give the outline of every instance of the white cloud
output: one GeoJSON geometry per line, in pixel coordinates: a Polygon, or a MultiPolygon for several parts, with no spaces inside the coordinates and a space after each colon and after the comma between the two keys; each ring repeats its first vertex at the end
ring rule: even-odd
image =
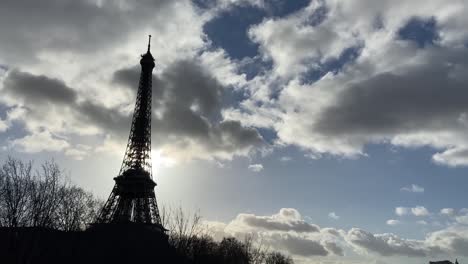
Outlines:
{"type": "Polygon", "coordinates": [[[395,226],[401,224],[401,221],[393,219],[390,219],[386,221],[386,224],[391,226],[395,226]]]}
{"type": "Polygon", "coordinates": [[[397,255],[413,257],[422,257],[427,254],[423,241],[410,240],[401,238],[393,234],[373,234],[358,228],[353,228],[347,232],[346,240],[358,250],[364,250],[365,253],[376,253],[382,256],[393,256],[397,255]]]}
{"type": "Polygon", "coordinates": [[[447,165],[451,167],[463,166],[467,166],[468,164],[468,148],[466,147],[454,147],[444,151],[434,154],[432,158],[434,162],[438,164],[447,165]]]}
{"type": "MultiPolygon", "coordinates": [[[[397,257],[412,257],[415,261],[421,258],[433,257],[440,258],[456,255],[467,256],[468,234],[468,225],[455,224],[440,230],[427,233],[424,239],[417,240],[401,237],[391,233],[375,234],[359,228],[352,228],[347,231],[334,228],[322,228],[316,225],[304,222],[300,213],[296,209],[284,208],[279,213],[269,216],[259,216],[252,214],[240,214],[233,220],[228,223],[206,221],[207,225],[211,227],[217,238],[220,239],[225,236],[233,236],[241,238],[248,234],[261,241],[272,249],[284,251],[292,255],[297,260],[306,261],[313,263],[322,260],[325,255],[328,261],[342,261],[346,262],[350,257],[357,254],[356,262],[361,263],[371,263],[371,259],[378,258],[382,260],[402,260],[397,257]],[[347,259],[334,259],[333,256],[347,256],[347,259]]],[[[387,225],[395,225],[402,224],[399,220],[389,219],[387,225]]],[[[425,221],[419,220],[418,225],[428,225],[425,221]]],[[[406,259],[411,263],[412,259],[406,259]]]]}
{"type": "Polygon", "coordinates": [[[449,216],[453,216],[455,214],[455,210],[452,208],[444,208],[440,210],[440,214],[449,216]]]}
{"type": "Polygon", "coordinates": [[[206,222],[207,226],[215,228],[216,237],[219,239],[225,236],[233,236],[241,238],[247,235],[252,236],[260,240],[264,245],[276,250],[285,251],[297,258],[308,258],[324,256],[341,256],[345,253],[342,246],[341,235],[342,231],[332,228],[326,228],[322,229],[318,226],[305,221],[297,210],[292,208],[282,208],[278,213],[270,216],[260,216],[252,214],[240,214],[233,220],[227,224],[223,224],[219,222],[206,222]]]}
{"type": "Polygon", "coordinates": [[[43,131],[39,132],[23,137],[24,138],[15,139],[10,142],[10,145],[15,149],[22,152],[33,153],[44,151],[52,151],[56,152],[64,150],[71,145],[64,139],[56,136],[46,130],[43,131]]]}
{"type": "Polygon", "coordinates": [[[458,223],[468,225],[468,215],[463,215],[459,216],[456,216],[455,219],[458,223]]]}
{"type": "Polygon", "coordinates": [[[413,185],[403,187],[399,190],[403,191],[417,193],[422,193],[426,190],[424,188],[415,184],[411,184],[413,185]]]}
{"type": "MultiPolygon", "coordinates": [[[[232,59],[220,48],[213,49],[203,29],[205,23],[233,6],[246,5],[268,8],[268,2],[253,0],[231,1],[215,1],[218,5],[211,10],[200,10],[189,0],[127,3],[123,6],[104,1],[100,7],[88,1],[77,1],[78,10],[84,12],[73,17],[53,15],[55,27],[49,27],[51,16],[44,15],[62,8],[53,1],[45,1],[33,16],[35,24],[19,17],[29,17],[21,5],[12,4],[8,12],[0,14],[0,27],[8,43],[0,48],[0,56],[5,58],[4,63],[14,65],[25,72],[59,79],[76,90],[80,100],[92,98],[99,104],[128,116],[132,105],[128,91],[116,89],[110,79],[116,70],[135,65],[135,54],[145,43],[139,37],[153,31],[153,53],[157,59],[157,75],[180,59],[195,58],[222,84],[249,95],[239,106],[220,110],[225,120],[238,120],[247,125],[274,129],[278,136],[277,145],[296,145],[305,150],[310,158],[319,158],[328,154],[349,157],[365,155],[365,144],[384,142],[409,147],[429,145],[441,150],[432,157],[436,163],[452,166],[468,165],[468,136],[464,133],[466,122],[464,104],[447,104],[458,98],[465,100],[464,85],[468,79],[463,74],[467,68],[465,43],[468,36],[467,23],[463,9],[463,3],[434,0],[429,3],[418,1],[381,1],[359,0],[352,3],[340,0],[311,1],[308,7],[286,17],[269,17],[248,29],[248,35],[259,47],[262,63],[272,61],[272,70],[266,69],[250,80],[238,72],[242,63],[232,59]],[[435,18],[439,35],[438,48],[428,47],[421,49],[411,41],[398,39],[398,30],[414,17],[425,19],[435,18]],[[327,72],[326,64],[334,61],[351,46],[361,48],[358,58],[347,64],[338,72],[327,72]],[[440,86],[454,88],[440,96],[440,104],[432,104],[431,99],[421,95],[438,93],[440,86]],[[326,73],[323,77],[315,82],[307,79],[314,71],[326,73]],[[106,27],[105,34],[83,29],[106,27]],[[401,89],[388,88],[381,83],[400,84],[401,89]],[[367,101],[356,95],[362,92],[373,96],[367,101]],[[39,39],[46,34],[49,41],[29,41],[39,39]],[[421,72],[433,74],[420,78],[421,72]],[[434,115],[427,121],[429,109],[434,115]],[[13,30],[9,22],[18,24],[13,30]],[[361,112],[357,105],[369,110],[361,112]],[[381,82],[389,77],[393,82],[381,82]],[[28,63],[32,57],[36,63],[28,63]]],[[[27,132],[35,133],[41,125],[54,134],[100,135],[104,139],[108,132],[77,118],[69,118],[74,114],[64,109],[51,106],[40,116],[29,113],[24,116],[27,132]]],[[[191,148],[190,154],[203,153],[203,146],[189,140],[176,146],[165,146],[173,153],[183,143],[191,148]]],[[[230,159],[236,155],[249,155],[249,150],[219,153],[216,158],[230,159]]],[[[7,106],[18,105],[22,101],[11,97],[2,100],[7,106]]],[[[4,132],[9,123],[1,120],[0,129],[4,132]]]]}
{"type": "Polygon", "coordinates": [[[435,232],[430,233],[427,237],[425,241],[429,247],[433,247],[436,252],[438,251],[447,252],[452,255],[468,256],[468,228],[465,226],[459,226],[455,225],[435,232]]]}
{"type": "Polygon", "coordinates": [[[416,222],[417,224],[422,225],[428,225],[428,223],[427,222],[423,220],[420,220],[416,222]]]}
{"type": "Polygon", "coordinates": [[[238,120],[247,120],[250,124],[276,130],[279,145],[296,145],[318,157],[328,154],[349,157],[365,156],[365,145],[384,142],[406,147],[432,146],[443,151],[434,154],[433,160],[439,164],[454,166],[468,165],[468,137],[465,132],[467,123],[464,117],[467,105],[460,103],[468,97],[464,88],[468,80],[462,73],[468,69],[467,50],[459,43],[465,43],[468,33],[461,3],[449,3],[438,0],[423,4],[423,9],[419,1],[404,2],[386,1],[377,3],[367,0],[349,2],[337,0],[311,1],[309,7],[289,16],[278,18],[269,18],[249,30],[250,38],[259,44],[263,56],[273,61],[273,69],[249,82],[247,86],[252,96],[241,103],[241,109],[226,110],[223,115],[238,120]],[[415,17],[428,20],[435,18],[439,49],[429,45],[422,49],[410,40],[400,40],[397,32],[415,17]],[[316,82],[307,80],[308,73],[325,70],[321,65],[337,57],[348,48],[355,46],[362,48],[357,59],[346,65],[337,73],[329,72],[316,82]],[[323,3],[327,11],[319,24],[314,22],[323,3]],[[439,104],[433,104],[428,94],[440,93],[439,104]],[[439,87],[453,87],[449,92],[439,87]],[[429,82],[427,72],[432,72],[429,82]],[[428,110],[435,115],[427,116],[428,110]],[[401,91],[393,88],[400,87],[401,91]]]}
{"type": "Polygon", "coordinates": [[[272,231],[294,231],[300,233],[315,232],[319,232],[319,227],[315,225],[310,224],[303,220],[301,216],[297,210],[292,208],[282,208],[279,213],[271,216],[258,216],[251,214],[239,214],[236,218],[232,223],[233,226],[247,228],[260,229],[272,231]]]}
{"type": "Polygon", "coordinates": [[[3,132],[5,132],[8,128],[9,127],[6,121],[5,120],[1,120],[0,118],[0,133],[3,132]]]}
{"type": "MultiPolygon", "coordinates": [[[[77,1],[83,14],[74,17],[54,16],[54,27],[48,27],[51,17],[43,14],[61,8],[53,1],[45,1],[34,15],[35,23],[28,23],[21,5],[12,5],[9,12],[1,14],[0,27],[10,45],[1,45],[0,55],[6,58],[4,63],[14,65],[25,72],[59,79],[76,90],[80,100],[92,98],[97,103],[115,112],[129,116],[132,104],[128,91],[117,89],[110,79],[116,70],[135,65],[135,52],[141,49],[143,41],[139,37],[153,31],[153,53],[157,59],[157,75],[179,59],[196,58],[223,85],[228,86],[249,96],[236,107],[219,110],[225,120],[238,120],[246,125],[274,129],[278,136],[277,145],[295,145],[306,151],[311,158],[319,158],[328,154],[349,157],[365,155],[365,144],[382,142],[411,147],[428,145],[441,150],[432,157],[439,165],[460,166],[467,164],[468,137],[465,132],[466,119],[463,115],[466,111],[464,104],[448,104],[458,98],[465,100],[464,85],[468,79],[463,75],[467,68],[465,43],[468,36],[467,24],[462,3],[437,0],[422,4],[418,1],[382,1],[359,0],[352,3],[340,0],[311,1],[308,7],[286,17],[269,17],[248,29],[249,38],[258,44],[262,63],[272,61],[272,70],[267,68],[250,80],[238,72],[242,63],[231,59],[221,48],[213,49],[203,29],[205,23],[230,7],[248,4],[267,9],[267,1],[215,1],[219,5],[211,10],[199,10],[188,0],[177,1],[137,2],[121,6],[105,2],[99,7],[88,1],[77,1]],[[436,19],[438,34],[438,48],[428,47],[421,49],[410,41],[398,39],[398,31],[413,17],[436,19]],[[350,47],[360,47],[357,59],[347,64],[338,72],[327,72],[326,64],[335,60],[350,47]],[[421,95],[439,92],[438,86],[455,88],[439,97],[440,104],[432,104],[431,99],[421,95]],[[327,74],[315,82],[307,79],[315,71],[327,74]],[[106,35],[83,29],[106,27],[106,35]],[[50,38],[47,42],[29,41],[46,35],[50,38]],[[373,96],[367,101],[357,95],[362,92],[373,96]],[[387,87],[381,83],[398,83],[401,88],[387,87]],[[13,31],[8,25],[10,20],[18,24],[13,31]],[[420,73],[434,72],[421,79],[420,73]],[[427,110],[434,114],[428,122],[427,110]],[[362,112],[357,106],[370,110],[362,112]],[[83,21],[84,27],[75,26],[83,21]],[[389,77],[392,82],[382,82],[389,77]],[[28,63],[32,57],[36,63],[28,63]],[[143,28],[135,33],[134,28],[143,28]]],[[[35,133],[40,126],[46,126],[51,133],[65,135],[76,134],[106,137],[109,132],[78,118],[69,118],[74,114],[64,108],[57,108],[52,105],[40,116],[29,112],[24,116],[27,132],[35,133]]],[[[189,146],[185,156],[201,155],[207,149],[192,140],[164,147],[175,156],[185,154],[176,151],[180,145],[189,146]]],[[[250,149],[240,151],[222,151],[215,157],[202,157],[209,159],[230,159],[237,155],[248,155],[250,149]]],[[[21,104],[21,100],[3,97],[1,102],[10,106],[21,104]]],[[[0,121],[0,130],[4,131],[9,122],[0,121]]]]}
{"type": "Polygon", "coordinates": [[[395,209],[395,213],[399,216],[407,215],[409,212],[410,211],[409,208],[403,207],[396,207],[395,209]]]}
{"type": "Polygon", "coordinates": [[[429,215],[429,212],[425,207],[421,206],[417,206],[412,208],[406,207],[397,207],[395,208],[395,212],[398,216],[402,216],[410,214],[410,213],[414,215],[415,216],[425,216],[429,215]]]}
{"type": "Polygon", "coordinates": [[[254,172],[259,172],[263,170],[264,168],[262,164],[252,164],[248,166],[248,169],[254,172]]]}
{"type": "Polygon", "coordinates": [[[82,160],[87,156],[92,153],[92,147],[86,145],[80,144],[77,145],[66,149],[64,153],[65,155],[70,157],[76,160],[82,160]]]}
{"type": "Polygon", "coordinates": [[[340,219],[340,215],[339,217],[335,212],[330,212],[328,215],[328,217],[334,220],[336,220],[340,219]]]}
{"type": "Polygon", "coordinates": [[[425,216],[429,215],[429,211],[424,207],[422,206],[417,206],[413,208],[411,208],[411,210],[412,214],[416,216],[425,216]]]}
{"type": "Polygon", "coordinates": [[[343,28],[339,29],[335,27],[336,20],[332,19],[327,19],[321,24],[317,26],[308,25],[309,19],[323,8],[322,4],[318,1],[312,1],[309,7],[294,15],[285,18],[264,20],[261,24],[253,26],[249,31],[249,36],[254,42],[259,43],[263,56],[273,60],[276,75],[289,77],[301,73],[307,70],[311,62],[314,62],[311,67],[318,67],[317,62],[324,61],[332,57],[338,57],[342,51],[346,48],[357,44],[358,40],[351,31],[347,31],[343,28]]]}
{"type": "MultiPolygon", "coordinates": [[[[151,51],[156,60],[154,75],[167,85],[165,94],[181,86],[180,80],[187,80],[183,87],[193,86],[199,89],[190,96],[199,104],[203,103],[199,99],[211,102],[216,101],[210,111],[210,116],[219,115],[222,107],[218,101],[224,89],[241,86],[245,81],[245,76],[238,73],[237,63],[231,61],[222,49],[207,49],[211,45],[202,29],[204,25],[216,12],[212,10],[199,10],[190,0],[162,1],[138,1],[121,5],[104,2],[99,7],[88,1],[75,1],[78,12],[75,16],[53,16],[55,27],[50,27],[50,12],[59,14],[62,6],[53,1],[45,0],[33,16],[25,15],[21,5],[12,3],[7,13],[0,11],[0,30],[12,45],[1,45],[0,55],[3,59],[0,77],[0,103],[12,109],[22,109],[27,104],[27,109],[15,120],[22,124],[29,140],[38,138],[35,134],[44,127],[52,134],[65,138],[73,138],[73,144],[82,144],[90,140],[95,144],[97,152],[109,154],[111,150],[108,138],[112,138],[114,145],[125,147],[135,97],[134,90],[138,86],[139,68],[136,76],[131,76],[131,90],[115,80],[117,71],[138,66],[138,55],[145,50],[148,32],[153,34],[151,51]],[[182,61],[192,61],[198,65],[194,68],[205,74],[195,74],[190,78],[169,77],[178,74],[173,71],[174,65],[180,65],[182,61]],[[106,27],[105,33],[83,30],[87,28],[106,27]],[[215,82],[218,89],[215,98],[208,91],[215,82]],[[35,40],[39,40],[48,35],[48,42],[24,40],[25,36],[35,40]],[[17,22],[15,30],[10,30],[9,21],[17,22]],[[14,73],[24,81],[12,82],[14,73]],[[27,87],[40,82],[45,83],[40,87],[27,87]],[[32,23],[17,17],[26,17],[36,22],[32,23]],[[165,72],[169,67],[171,73],[165,72]],[[84,27],[76,27],[77,23],[84,27]],[[18,92],[24,92],[21,97],[18,92]]],[[[190,125],[182,120],[183,125],[156,131],[161,125],[153,126],[153,136],[162,137],[168,133],[173,138],[156,138],[153,145],[173,159],[188,160],[196,158],[211,160],[230,160],[236,156],[245,156],[255,152],[258,146],[247,146],[249,134],[256,133],[255,127],[244,127],[241,122],[222,120],[213,123],[206,113],[191,112],[179,107],[178,118],[171,119],[190,118],[190,125]],[[207,132],[180,136],[186,128],[198,128],[207,132]]],[[[86,152],[75,147],[63,148],[49,147],[73,158],[82,159],[86,152]]],[[[0,130],[5,131],[11,123],[8,118],[0,121],[0,130]]],[[[158,94],[152,108],[156,111],[161,98],[158,94]]],[[[9,134],[12,141],[16,140],[16,147],[20,147],[20,140],[9,134]]],[[[156,81],[153,85],[153,93],[159,92],[155,85],[163,83],[156,81]]],[[[187,67],[182,69],[184,74],[191,74],[187,67]]],[[[38,151],[46,149],[35,146],[38,151]]],[[[176,96],[178,102],[185,101],[176,96]]],[[[160,108],[159,115],[165,113],[160,108]]],[[[168,109],[166,103],[163,108],[168,109]]]]}
{"type": "MultiPolygon", "coordinates": [[[[19,107],[15,107],[10,109],[6,112],[6,117],[4,120],[0,119],[0,133],[4,132],[11,126],[12,122],[22,118],[21,117],[24,115],[25,111],[25,108],[19,107]]],[[[2,81],[1,78],[0,81],[2,81]]]]}

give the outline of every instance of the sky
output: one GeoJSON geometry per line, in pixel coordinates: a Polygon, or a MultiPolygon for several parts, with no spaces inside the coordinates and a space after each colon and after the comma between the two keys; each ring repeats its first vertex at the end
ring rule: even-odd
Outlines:
{"type": "Polygon", "coordinates": [[[153,79],[152,154],[157,197],[160,206],[181,207],[188,211],[199,211],[217,237],[253,235],[269,247],[290,254],[297,263],[407,263],[412,264],[447,259],[468,263],[468,108],[468,20],[465,0],[378,0],[140,0],[136,1],[118,0],[1,0],[0,8],[0,162],[10,156],[39,163],[52,159],[59,163],[70,181],[106,200],[122,162],[138,85],[140,55],[146,51],[147,35],[152,34],[152,53],[156,60],[153,79]]]}

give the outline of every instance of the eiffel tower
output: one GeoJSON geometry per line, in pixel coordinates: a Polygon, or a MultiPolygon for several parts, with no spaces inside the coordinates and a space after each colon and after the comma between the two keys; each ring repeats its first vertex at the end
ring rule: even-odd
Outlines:
{"type": "Polygon", "coordinates": [[[150,225],[158,231],[165,232],[166,230],[162,225],[154,190],[156,183],[152,180],[151,146],[151,109],[152,87],[152,71],[155,66],[155,62],[150,50],[151,35],[150,34],[147,53],[141,56],[141,73],[133,117],[127,146],[122,164],[118,176],[114,178],[115,182],[114,188],[99,215],[96,224],[120,224],[133,223],[150,225]]]}

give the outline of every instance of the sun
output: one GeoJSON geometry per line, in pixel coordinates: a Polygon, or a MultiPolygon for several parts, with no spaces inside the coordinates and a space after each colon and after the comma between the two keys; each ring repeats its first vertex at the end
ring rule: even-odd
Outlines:
{"type": "Polygon", "coordinates": [[[176,164],[176,160],[170,157],[164,155],[162,150],[160,149],[156,149],[158,150],[151,150],[153,172],[157,173],[161,168],[165,168],[174,166],[176,164]]]}

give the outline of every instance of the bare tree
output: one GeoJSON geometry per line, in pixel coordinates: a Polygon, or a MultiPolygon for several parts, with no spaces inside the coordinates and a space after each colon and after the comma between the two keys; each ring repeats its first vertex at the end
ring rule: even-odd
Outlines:
{"type": "Polygon", "coordinates": [[[246,248],[246,250],[249,256],[250,262],[250,263],[255,264],[263,264],[267,255],[268,255],[268,247],[263,243],[263,239],[254,239],[253,235],[248,235],[244,238],[243,242],[246,248]]]}
{"type": "Polygon", "coordinates": [[[62,171],[54,161],[50,161],[43,163],[39,170],[32,172],[32,161],[24,162],[20,160],[9,157],[0,168],[0,226],[14,227],[25,226],[55,228],[67,231],[83,229],[89,223],[93,221],[102,205],[102,201],[95,199],[92,194],[85,191],[81,188],[65,183],[62,171]]]}
{"type": "Polygon", "coordinates": [[[162,206],[160,210],[160,214],[162,225],[164,226],[169,230],[170,236],[180,237],[185,236],[189,237],[200,234],[202,229],[201,220],[202,219],[198,211],[191,214],[186,214],[181,206],[174,209],[166,206],[162,206]]]}
{"type": "Polygon", "coordinates": [[[172,211],[169,206],[162,205],[161,207],[160,205],[159,211],[160,215],[161,223],[165,228],[171,230],[170,225],[172,225],[171,221],[172,215],[172,211]]]}
{"type": "Polygon", "coordinates": [[[30,214],[30,226],[37,227],[54,227],[56,214],[56,210],[61,202],[62,197],[60,194],[65,185],[60,181],[62,176],[62,172],[57,164],[53,161],[49,161],[42,164],[41,169],[36,171],[34,182],[33,182],[30,194],[31,198],[31,204],[29,212],[30,214]]]}
{"type": "Polygon", "coordinates": [[[32,162],[25,163],[19,160],[9,157],[0,169],[0,226],[15,227],[27,225],[28,216],[27,211],[30,202],[28,194],[31,188],[31,180],[32,162]]]}
{"type": "Polygon", "coordinates": [[[201,264],[220,263],[220,258],[219,254],[217,254],[219,246],[213,239],[211,236],[206,235],[202,235],[197,237],[192,237],[190,246],[189,250],[185,253],[193,264],[201,264]]]}
{"type": "Polygon", "coordinates": [[[196,212],[190,215],[184,212],[181,206],[180,206],[175,209],[171,209],[163,206],[161,212],[161,218],[162,222],[169,231],[169,241],[171,245],[175,247],[178,252],[189,252],[191,248],[193,243],[197,236],[201,235],[201,218],[200,213],[196,212]]]}
{"type": "Polygon", "coordinates": [[[234,238],[230,237],[222,239],[219,245],[219,251],[223,258],[223,263],[232,264],[249,264],[251,260],[245,244],[234,238]]]}
{"type": "Polygon", "coordinates": [[[86,226],[88,224],[94,221],[100,207],[99,202],[94,198],[92,194],[87,192],[80,188],[75,186],[71,186],[66,188],[61,188],[59,193],[60,199],[59,197],[60,202],[56,210],[56,228],[66,231],[72,231],[83,230],[86,226]]]}
{"type": "Polygon", "coordinates": [[[220,243],[213,240],[213,233],[208,226],[202,224],[200,213],[186,214],[180,206],[175,209],[166,206],[162,206],[160,211],[161,221],[164,226],[169,230],[169,242],[175,248],[179,255],[187,259],[188,263],[199,264],[224,263],[231,264],[293,264],[293,260],[279,252],[271,252],[261,237],[255,237],[252,235],[246,235],[243,240],[239,240],[233,237],[224,237],[220,243]]]}
{"type": "Polygon", "coordinates": [[[96,222],[100,212],[104,205],[105,201],[97,198],[92,195],[92,193],[88,193],[88,196],[85,202],[86,204],[87,211],[85,215],[84,216],[83,223],[87,226],[92,223],[96,222]]]}
{"type": "Polygon", "coordinates": [[[187,237],[196,236],[200,230],[201,217],[199,212],[195,212],[191,215],[186,215],[180,206],[173,211],[172,217],[173,223],[169,226],[172,228],[172,232],[174,232],[176,236],[185,236],[187,237]]]}
{"type": "Polygon", "coordinates": [[[267,255],[265,260],[265,264],[292,264],[294,263],[291,257],[287,256],[284,255],[278,252],[272,252],[267,255]]]}

